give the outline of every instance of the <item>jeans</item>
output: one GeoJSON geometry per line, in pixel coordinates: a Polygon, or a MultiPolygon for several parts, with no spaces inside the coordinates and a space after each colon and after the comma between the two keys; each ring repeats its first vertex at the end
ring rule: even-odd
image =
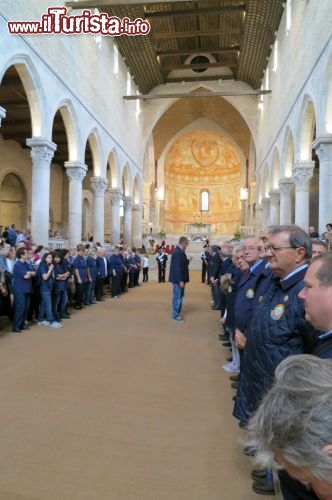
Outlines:
{"type": "Polygon", "coordinates": [[[54,314],[53,316],[52,299],[52,295],[50,290],[41,290],[41,300],[39,312],[39,321],[43,321],[46,315],[46,317],[47,321],[51,322],[55,321],[54,314]]]}
{"type": "Polygon", "coordinates": [[[68,300],[67,290],[56,290],[55,295],[55,308],[56,316],[60,315],[60,317],[62,317],[66,315],[66,307],[68,300]]]}
{"type": "Polygon", "coordinates": [[[96,280],[91,280],[93,281],[88,281],[87,284],[85,294],[85,305],[90,304],[92,304],[94,300],[95,281],[96,280]]]}
{"type": "Polygon", "coordinates": [[[172,315],[173,319],[180,317],[180,316],[184,294],[184,286],[182,289],[178,283],[174,283],[172,284],[173,288],[172,307],[172,315]]]}

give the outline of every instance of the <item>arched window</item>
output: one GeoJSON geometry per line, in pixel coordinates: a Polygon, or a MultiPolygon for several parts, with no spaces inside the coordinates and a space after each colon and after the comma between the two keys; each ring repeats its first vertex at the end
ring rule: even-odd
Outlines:
{"type": "Polygon", "coordinates": [[[209,191],[206,190],[202,190],[200,194],[200,211],[203,212],[208,212],[210,208],[210,195],[209,191]]]}

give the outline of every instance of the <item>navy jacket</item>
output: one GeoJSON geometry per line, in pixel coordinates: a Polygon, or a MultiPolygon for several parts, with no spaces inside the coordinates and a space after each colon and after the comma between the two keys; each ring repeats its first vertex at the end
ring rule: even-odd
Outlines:
{"type": "Polygon", "coordinates": [[[275,369],[282,360],[291,355],[300,354],[305,352],[306,339],[313,330],[312,326],[304,320],[305,314],[303,301],[297,295],[303,287],[303,280],[307,269],[306,267],[284,281],[274,277],[269,290],[257,308],[250,327],[247,333],[247,342],[242,356],[240,385],[234,406],[234,416],[243,422],[247,422],[252,414],[258,407],[263,397],[273,384],[275,369]]]}
{"type": "Polygon", "coordinates": [[[250,326],[255,304],[255,292],[259,282],[263,279],[265,270],[265,262],[263,260],[253,271],[245,275],[243,275],[238,285],[237,293],[235,303],[235,327],[240,329],[244,334],[250,326]]]}
{"type": "Polygon", "coordinates": [[[106,278],[107,274],[107,260],[106,263],[106,267],[105,264],[104,257],[98,256],[96,258],[96,275],[97,277],[102,279],[106,278]]]}
{"type": "Polygon", "coordinates": [[[170,266],[169,278],[169,282],[178,284],[183,281],[184,283],[189,282],[189,261],[185,252],[181,248],[180,246],[176,246],[172,254],[170,266]]]}
{"type": "Polygon", "coordinates": [[[21,260],[17,260],[14,265],[13,270],[13,294],[30,293],[32,292],[32,279],[25,279],[23,276],[29,271],[33,270],[31,266],[26,262],[22,262],[21,260]]]}
{"type": "Polygon", "coordinates": [[[123,264],[122,258],[120,254],[112,254],[109,261],[110,263],[110,268],[112,273],[114,269],[116,273],[116,274],[120,274],[122,272],[122,268],[123,264]]]}

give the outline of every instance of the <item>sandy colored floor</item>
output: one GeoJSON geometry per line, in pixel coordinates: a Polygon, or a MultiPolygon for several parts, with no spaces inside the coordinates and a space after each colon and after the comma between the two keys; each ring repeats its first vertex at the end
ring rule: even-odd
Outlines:
{"type": "Polygon", "coordinates": [[[80,311],[73,311],[71,320],[64,321],[64,328],[57,330],[35,326],[24,334],[3,333],[0,338],[0,500],[250,500],[262,498],[252,493],[250,476],[251,461],[242,454],[242,442],[246,435],[231,416],[233,391],[226,373],[220,368],[229,352],[217,339],[219,331],[218,312],[210,310],[210,289],[199,282],[199,271],[194,271],[187,289],[184,309],[185,323],[177,323],[170,318],[171,287],[168,283],[159,284],[154,281],[132,290],[120,299],[110,299],[80,311]]]}

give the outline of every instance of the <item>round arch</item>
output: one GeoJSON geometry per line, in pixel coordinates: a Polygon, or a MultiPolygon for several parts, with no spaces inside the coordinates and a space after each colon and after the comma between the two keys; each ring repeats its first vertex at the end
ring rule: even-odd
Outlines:
{"type": "Polygon", "coordinates": [[[134,204],[141,204],[141,183],[138,174],[136,174],[133,184],[133,192],[134,204]]]}
{"type": "Polygon", "coordinates": [[[283,160],[281,166],[281,177],[292,177],[292,167],[294,163],[294,146],[293,133],[291,129],[287,127],[285,135],[284,146],[283,148],[284,154],[283,160]]]}
{"type": "Polygon", "coordinates": [[[123,168],[122,173],[121,180],[122,180],[121,184],[121,188],[124,196],[131,196],[132,194],[131,177],[128,163],[126,163],[123,168]]]}
{"type": "Polygon", "coordinates": [[[298,143],[296,149],[298,151],[299,159],[302,160],[311,160],[312,156],[312,145],[314,138],[314,133],[316,122],[316,116],[314,103],[311,97],[307,94],[304,98],[301,110],[299,117],[298,138],[298,143]]]}
{"type": "Polygon", "coordinates": [[[87,143],[88,141],[91,149],[93,165],[93,175],[98,177],[99,176],[103,176],[105,169],[102,163],[102,149],[100,137],[97,129],[95,127],[90,133],[87,138],[87,143]]]}
{"type": "Polygon", "coordinates": [[[10,225],[14,223],[20,229],[26,229],[28,225],[28,191],[20,172],[10,169],[1,173],[0,182],[0,219],[4,227],[5,226],[10,225]]]}
{"type": "Polygon", "coordinates": [[[274,150],[273,159],[273,168],[271,177],[272,182],[271,189],[278,189],[279,187],[280,173],[280,158],[278,149],[277,148],[274,150]]]}
{"type": "Polygon", "coordinates": [[[108,155],[108,173],[109,189],[115,188],[119,188],[120,186],[120,181],[119,162],[117,153],[115,149],[116,148],[113,148],[108,155]]]}
{"type": "Polygon", "coordinates": [[[6,62],[4,66],[0,70],[0,81],[2,81],[4,75],[11,66],[14,66],[21,80],[28,100],[31,118],[32,137],[40,137],[45,136],[45,138],[50,138],[46,135],[45,124],[43,118],[43,112],[45,109],[45,97],[42,89],[43,87],[36,69],[31,60],[27,55],[15,55],[6,62]]]}
{"type": "Polygon", "coordinates": [[[70,100],[65,99],[55,107],[53,114],[52,125],[54,124],[54,118],[58,110],[59,111],[63,120],[65,127],[68,145],[69,161],[79,161],[79,147],[78,149],[79,140],[78,119],[73,104],[70,100]]]}

